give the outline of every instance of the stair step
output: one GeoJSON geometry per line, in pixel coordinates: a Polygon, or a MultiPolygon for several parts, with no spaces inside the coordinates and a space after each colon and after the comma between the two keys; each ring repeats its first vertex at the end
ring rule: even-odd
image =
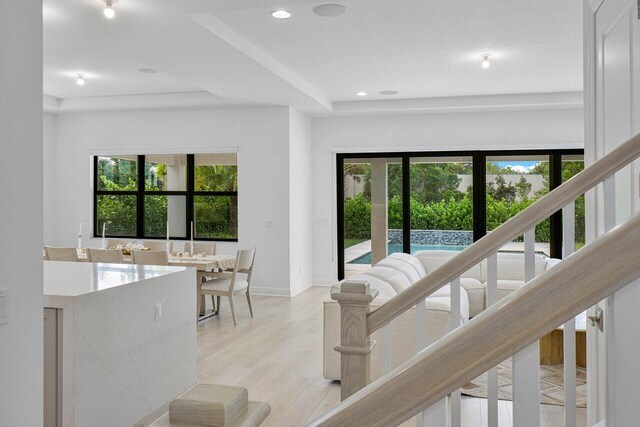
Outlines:
{"type": "MultiPolygon", "coordinates": [[[[270,406],[266,403],[249,401],[247,407],[233,420],[227,425],[224,427],[258,427],[264,422],[269,415],[271,410],[270,406]]],[[[179,422],[171,422],[169,416],[168,412],[148,426],[150,427],[199,427],[208,426],[211,424],[198,424],[179,422]]]]}
{"type": "Polygon", "coordinates": [[[246,388],[230,386],[209,384],[197,384],[177,398],[169,405],[170,422],[179,422],[214,427],[228,427],[231,422],[247,409],[248,401],[248,393],[246,388]]]}

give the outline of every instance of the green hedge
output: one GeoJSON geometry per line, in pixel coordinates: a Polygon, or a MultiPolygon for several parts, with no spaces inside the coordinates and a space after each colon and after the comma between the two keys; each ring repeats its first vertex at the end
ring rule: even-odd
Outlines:
{"type": "MultiPolygon", "coordinates": [[[[411,228],[415,230],[473,230],[473,212],[470,196],[466,195],[459,200],[452,198],[437,203],[423,204],[413,198],[410,200],[411,228]]],[[[345,234],[345,239],[369,239],[371,235],[371,203],[361,195],[347,199],[344,206],[345,234]]],[[[503,200],[496,200],[487,194],[487,230],[492,230],[533,203],[536,199],[526,199],[509,203],[503,200]]],[[[389,229],[402,229],[402,200],[398,195],[389,200],[388,207],[389,229]]],[[[550,236],[548,218],[536,227],[536,242],[549,242],[550,236]]]]}

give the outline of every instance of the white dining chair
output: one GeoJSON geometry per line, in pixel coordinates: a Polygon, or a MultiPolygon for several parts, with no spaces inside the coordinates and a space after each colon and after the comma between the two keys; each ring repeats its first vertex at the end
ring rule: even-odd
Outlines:
{"type": "Polygon", "coordinates": [[[78,260],[77,248],[44,246],[45,256],[45,260],[54,261],[64,261],[77,262],[78,260]]]}
{"type": "MultiPolygon", "coordinates": [[[[166,240],[162,241],[163,240],[144,240],[142,243],[143,246],[151,251],[166,251],[167,249],[166,240]]],[[[173,248],[173,241],[169,241],[169,252],[172,252],[173,248]]]]}
{"type": "MultiPolygon", "coordinates": [[[[238,250],[234,269],[229,272],[212,273],[212,277],[204,282],[200,287],[200,295],[209,295],[216,296],[218,313],[220,310],[220,300],[222,296],[228,297],[233,321],[235,326],[237,323],[234,301],[234,294],[242,292],[245,293],[251,318],[253,315],[250,291],[250,284],[256,249],[238,250]]],[[[203,298],[198,298],[198,313],[200,310],[200,305],[203,298]]]]}
{"type": "MultiPolygon", "coordinates": [[[[216,244],[208,242],[194,242],[193,245],[194,249],[193,250],[195,255],[205,253],[208,255],[216,255],[216,244]]],[[[185,250],[190,248],[190,242],[185,242],[185,250]]]]}
{"type": "Polygon", "coordinates": [[[167,254],[165,250],[159,251],[144,251],[132,250],[132,260],[133,264],[142,265],[169,265],[168,260],[167,254]]]}
{"type": "Polygon", "coordinates": [[[87,248],[87,254],[89,262],[96,263],[123,263],[123,255],[122,250],[118,249],[105,249],[87,248]]]}

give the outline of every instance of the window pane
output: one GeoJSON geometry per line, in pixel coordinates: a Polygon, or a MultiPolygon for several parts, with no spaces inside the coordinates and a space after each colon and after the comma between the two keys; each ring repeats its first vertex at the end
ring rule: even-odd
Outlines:
{"type": "Polygon", "coordinates": [[[411,253],[426,250],[443,250],[458,251],[473,243],[473,208],[472,185],[473,174],[472,157],[416,157],[411,159],[410,180],[410,191],[411,253]]]}
{"type": "Polygon", "coordinates": [[[237,196],[194,196],[195,214],[195,238],[211,238],[236,239],[238,226],[237,217],[237,196]]]}
{"type": "Polygon", "coordinates": [[[167,221],[169,222],[170,232],[170,238],[186,238],[186,196],[145,196],[144,201],[144,236],[149,237],[166,238],[166,233],[167,221]]]}
{"type": "Polygon", "coordinates": [[[98,156],[98,190],[103,191],[137,191],[137,156],[132,155],[128,156],[98,156]]]}
{"type": "MultiPolygon", "coordinates": [[[[585,199],[583,194],[575,200],[575,249],[577,250],[584,246],[586,241],[585,236],[585,199]]],[[[562,167],[562,182],[565,182],[584,169],[583,155],[577,156],[563,156],[562,167]]]]}
{"type": "MultiPolygon", "coordinates": [[[[493,230],[549,192],[549,157],[544,155],[520,156],[491,157],[487,158],[487,187],[486,192],[487,231],[493,230]]],[[[542,252],[550,257],[550,222],[548,217],[536,226],[535,232],[536,240],[536,252],[542,252]]],[[[519,252],[524,251],[523,237],[521,236],[506,246],[502,250],[519,252]]]]}
{"type": "Polygon", "coordinates": [[[136,236],[137,221],[136,216],[136,204],[137,196],[133,195],[97,195],[98,230],[101,234],[102,228],[102,224],[106,224],[106,234],[112,236],[136,236]]]}
{"type": "Polygon", "coordinates": [[[195,154],[195,191],[237,191],[237,165],[236,154],[195,154]]]}
{"type": "Polygon", "coordinates": [[[145,189],[148,191],[186,191],[187,187],[186,183],[187,169],[187,155],[145,155],[145,189]]]}
{"type": "Polygon", "coordinates": [[[346,277],[356,274],[376,263],[391,253],[403,251],[402,216],[402,158],[359,158],[357,159],[345,159],[343,171],[344,183],[344,269],[346,277]]]}

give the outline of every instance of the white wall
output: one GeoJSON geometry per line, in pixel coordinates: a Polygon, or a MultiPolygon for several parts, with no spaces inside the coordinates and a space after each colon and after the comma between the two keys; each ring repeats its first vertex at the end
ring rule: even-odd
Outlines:
{"type": "Polygon", "coordinates": [[[336,205],[335,152],[472,150],[479,149],[583,148],[583,113],[581,109],[555,110],[491,112],[340,117],[320,117],[312,120],[313,191],[313,283],[332,284],[337,278],[336,205]]]}
{"type": "Polygon", "coordinates": [[[292,108],[289,117],[290,141],[290,155],[289,159],[290,171],[289,191],[291,196],[290,203],[290,261],[292,294],[297,294],[312,285],[312,189],[311,172],[312,168],[311,149],[311,119],[304,114],[292,108]]]}
{"type": "Polygon", "coordinates": [[[43,423],[43,361],[42,230],[43,183],[42,166],[43,149],[42,135],[42,3],[35,1],[0,1],[0,198],[2,205],[0,213],[0,290],[10,290],[10,322],[0,326],[0,426],[37,426],[43,423]]]}
{"type": "MultiPolygon", "coordinates": [[[[44,218],[44,242],[53,242],[55,239],[55,233],[57,221],[56,198],[57,172],[56,163],[52,161],[45,161],[43,165],[43,176],[44,184],[43,188],[44,198],[43,214],[44,218]]],[[[44,159],[55,159],[57,147],[56,140],[57,117],[55,115],[44,113],[43,123],[44,129],[43,147],[44,159]]]]}
{"type": "Polygon", "coordinates": [[[166,111],[133,111],[69,114],[57,115],[57,147],[55,160],[58,165],[55,193],[56,199],[55,211],[57,220],[53,229],[47,228],[47,243],[57,245],[75,245],[79,223],[84,222],[85,245],[99,246],[99,240],[88,242],[91,220],[92,198],[90,165],[91,153],[96,151],[123,150],[138,154],[173,151],[188,153],[214,149],[237,148],[239,168],[239,243],[218,242],[218,252],[232,254],[239,248],[257,247],[254,281],[255,292],[290,296],[289,147],[289,108],[283,107],[245,109],[166,111]],[[272,228],[266,228],[267,221],[273,224],[272,228]]]}

